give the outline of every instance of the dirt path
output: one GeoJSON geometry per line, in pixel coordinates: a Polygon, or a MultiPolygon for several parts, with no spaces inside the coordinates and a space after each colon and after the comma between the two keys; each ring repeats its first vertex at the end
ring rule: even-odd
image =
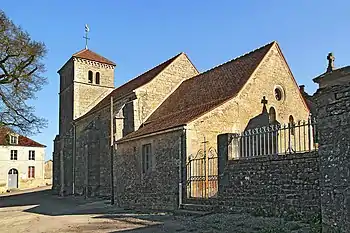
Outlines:
{"type": "Polygon", "coordinates": [[[286,222],[280,219],[274,218],[268,218],[254,217],[247,215],[221,214],[219,213],[198,217],[199,216],[179,216],[168,213],[127,211],[111,206],[108,201],[95,199],[85,200],[81,197],[69,197],[61,198],[51,194],[51,190],[47,188],[41,188],[22,192],[12,193],[0,196],[0,233],[32,233],[85,232],[107,233],[122,232],[145,233],[168,232],[178,232],[183,233],[196,232],[204,233],[215,232],[270,233],[277,232],[281,233],[290,232],[296,233],[301,232],[318,232],[311,229],[308,225],[294,222],[286,222]]]}

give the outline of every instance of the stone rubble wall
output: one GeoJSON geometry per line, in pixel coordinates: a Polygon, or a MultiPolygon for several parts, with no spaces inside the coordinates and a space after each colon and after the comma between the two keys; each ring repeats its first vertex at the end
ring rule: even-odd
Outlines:
{"type": "Polygon", "coordinates": [[[312,218],[320,214],[319,172],[319,158],[317,152],[309,152],[311,153],[297,154],[284,156],[262,157],[246,159],[232,160],[228,161],[219,186],[219,199],[220,205],[230,207],[235,211],[241,211],[261,214],[264,216],[279,216],[297,218],[312,218]]]}

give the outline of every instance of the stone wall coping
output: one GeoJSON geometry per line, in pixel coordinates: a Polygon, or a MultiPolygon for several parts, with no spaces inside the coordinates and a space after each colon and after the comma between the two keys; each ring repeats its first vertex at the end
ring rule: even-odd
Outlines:
{"type": "Polygon", "coordinates": [[[299,160],[310,158],[318,158],[319,156],[316,150],[311,152],[299,153],[295,154],[283,155],[279,155],[261,156],[257,157],[241,158],[232,160],[228,160],[228,164],[230,165],[231,164],[243,163],[262,162],[276,161],[289,160],[299,160]]]}

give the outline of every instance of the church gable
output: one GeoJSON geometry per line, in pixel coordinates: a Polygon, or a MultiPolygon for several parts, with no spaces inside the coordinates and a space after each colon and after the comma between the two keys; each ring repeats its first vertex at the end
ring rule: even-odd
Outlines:
{"type": "Polygon", "coordinates": [[[272,109],[275,113],[276,119],[279,123],[288,123],[291,115],[295,122],[307,120],[309,116],[309,110],[305,104],[298,87],[281,52],[277,43],[275,42],[252,75],[235,97],[218,106],[196,119],[187,124],[187,137],[190,141],[186,144],[189,146],[188,153],[195,153],[201,147],[204,134],[209,147],[216,147],[217,135],[223,133],[240,133],[249,128],[259,127],[268,123],[269,119],[264,117],[263,110],[264,103],[268,112],[272,109]]]}
{"type": "Polygon", "coordinates": [[[300,92],[299,88],[283,55],[278,44],[274,42],[274,45],[264,59],[254,74],[238,94],[236,99],[241,107],[241,118],[246,118],[250,119],[253,115],[261,114],[261,100],[264,95],[267,100],[267,109],[274,108],[277,119],[280,123],[288,123],[290,115],[292,115],[295,121],[300,120],[307,120],[310,112],[306,103],[300,92]],[[247,116],[243,116],[244,112],[246,112],[247,116]]]}

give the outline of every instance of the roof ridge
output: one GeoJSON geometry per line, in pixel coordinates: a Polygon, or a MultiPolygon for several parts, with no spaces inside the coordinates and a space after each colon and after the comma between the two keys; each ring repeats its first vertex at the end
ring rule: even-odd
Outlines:
{"type": "MultiPolygon", "coordinates": [[[[157,64],[159,65],[154,66],[151,68],[141,73],[135,77],[136,78],[131,79],[125,83],[120,86],[115,88],[112,92],[115,90],[116,90],[126,85],[135,80],[141,76],[153,70],[170,61],[173,59],[175,59],[182,54],[184,53],[182,52],[174,56],[161,63],[157,64]]],[[[167,67],[166,65],[163,70],[167,67]]]]}
{"type": "MultiPolygon", "coordinates": [[[[140,74],[134,78],[115,88],[108,94],[102,99],[91,109],[88,112],[76,119],[75,118],[76,121],[86,117],[99,109],[107,105],[103,104],[104,101],[112,96],[115,97],[119,90],[124,90],[122,89],[129,86],[127,85],[133,85],[133,81],[137,83],[138,79],[147,74],[151,73],[151,71],[159,69],[163,64],[169,63],[169,64],[162,68],[159,72],[152,76],[153,78],[146,82],[135,88],[136,89],[146,84],[152,80],[171,64],[176,58],[180,56],[180,55],[184,53],[182,52],[176,55],[157,65],[140,74]]],[[[132,92],[129,91],[128,93],[124,93],[120,96],[118,97],[122,97],[132,92]]]]}
{"type": "Polygon", "coordinates": [[[237,61],[237,60],[247,56],[256,52],[259,50],[260,50],[269,46],[271,46],[276,43],[278,43],[275,41],[273,41],[271,42],[253,50],[245,53],[245,54],[242,55],[225,62],[215,66],[199,74],[198,75],[191,78],[190,79],[197,77],[201,75],[209,72],[215,69],[225,65],[232,62],[237,61]]]}

